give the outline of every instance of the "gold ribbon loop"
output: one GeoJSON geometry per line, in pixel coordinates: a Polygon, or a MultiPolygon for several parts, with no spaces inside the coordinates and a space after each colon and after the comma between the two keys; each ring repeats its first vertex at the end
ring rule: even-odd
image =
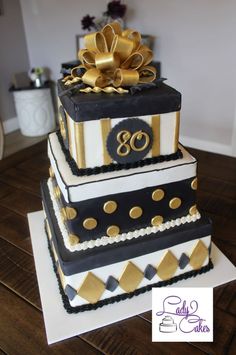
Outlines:
{"type": "Polygon", "coordinates": [[[144,58],[142,54],[138,52],[136,52],[132,54],[122,63],[121,67],[122,69],[126,69],[130,68],[135,70],[139,68],[143,65],[144,61],[144,58]]]}
{"type": "Polygon", "coordinates": [[[113,39],[112,45],[111,48],[111,52],[115,52],[119,54],[122,63],[127,57],[129,57],[132,52],[134,48],[134,42],[126,38],[121,37],[117,35],[115,35],[113,39]]]}
{"type": "Polygon", "coordinates": [[[132,70],[120,69],[120,68],[116,70],[114,74],[114,78],[113,85],[116,87],[122,86],[120,85],[127,86],[136,85],[139,81],[139,74],[136,70],[132,70]]]}
{"type": "Polygon", "coordinates": [[[141,42],[141,36],[139,32],[131,29],[127,29],[122,32],[122,37],[128,38],[129,39],[136,43],[135,44],[134,48],[135,50],[138,49],[139,46],[141,42]]]}
{"type": "Polygon", "coordinates": [[[97,53],[95,56],[95,64],[97,69],[102,70],[114,70],[119,67],[120,63],[120,59],[117,53],[112,53],[106,52],[108,53],[97,53]]]}
{"type": "Polygon", "coordinates": [[[110,51],[110,50],[114,36],[117,34],[117,35],[121,35],[122,31],[121,30],[120,24],[118,22],[115,22],[105,25],[103,29],[102,28],[102,32],[104,35],[107,43],[108,51],[110,51]]]}
{"type": "Polygon", "coordinates": [[[96,32],[87,35],[84,37],[84,41],[86,49],[87,49],[94,52],[108,52],[108,49],[105,36],[104,35],[102,32],[96,32]]]}
{"type": "Polygon", "coordinates": [[[116,89],[112,88],[117,92],[124,92],[120,85],[131,86],[140,83],[145,83],[152,82],[156,77],[156,68],[147,65],[152,61],[153,55],[151,50],[146,46],[141,44],[141,37],[140,33],[132,29],[128,29],[122,32],[119,22],[114,22],[105,26],[101,31],[89,34],[84,37],[85,49],[79,51],[79,58],[82,63],[82,67],[87,70],[83,75],[77,70],[79,67],[72,69],[70,77],[64,79],[65,85],[69,85],[74,82],[82,80],[86,84],[94,88],[92,91],[97,92],[108,85],[113,85],[116,89]]]}
{"type": "Polygon", "coordinates": [[[77,66],[71,69],[71,75],[73,78],[78,77],[78,75],[77,70],[80,69],[85,68],[84,65],[80,65],[78,66],[77,66]]]}
{"type": "Polygon", "coordinates": [[[103,75],[101,71],[95,68],[94,68],[86,71],[84,75],[82,77],[83,82],[93,87],[97,86],[102,88],[108,85],[109,84],[109,80],[103,75]]]}
{"type": "Polygon", "coordinates": [[[138,52],[142,54],[144,59],[143,66],[145,66],[149,64],[152,60],[153,58],[153,54],[152,50],[147,47],[148,46],[143,45],[142,44],[139,48],[138,52]]]}
{"type": "Polygon", "coordinates": [[[94,66],[95,64],[95,53],[92,52],[86,49],[83,49],[79,51],[79,59],[83,64],[84,65],[94,66]]]}
{"type": "Polygon", "coordinates": [[[148,83],[154,81],[156,77],[156,68],[151,66],[146,66],[139,69],[139,82],[142,83],[148,83]]]}

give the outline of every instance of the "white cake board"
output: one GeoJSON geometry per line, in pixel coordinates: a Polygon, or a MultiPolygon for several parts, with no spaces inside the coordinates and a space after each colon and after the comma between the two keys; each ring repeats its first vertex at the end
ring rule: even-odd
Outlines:
{"type": "MultiPolygon", "coordinates": [[[[40,211],[28,214],[28,218],[34,256],[37,276],[43,312],[48,344],[51,344],[113,323],[136,315],[151,310],[151,292],[146,293],[121,302],[106,306],[106,312],[104,307],[93,311],[89,311],[76,314],[68,314],[64,308],[58,286],[57,281],[52,265],[52,261],[48,249],[48,245],[44,227],[44,216],[43,211],[40,211]]],[[[213,243],[211,257],[215,268],[208,273],[200,275],[195,278],[190,278],[168,287],[215,287],[236,279],[236,268],[213,243]]]]}

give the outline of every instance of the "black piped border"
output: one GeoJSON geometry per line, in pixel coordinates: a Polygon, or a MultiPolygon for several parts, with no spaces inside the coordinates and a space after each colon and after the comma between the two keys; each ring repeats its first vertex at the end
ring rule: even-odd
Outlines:
{"type": "Polygon", "coordinates": [[[53,266],[54,271],[56,275],[60,292],[62,299],[64,307],[68,313],[77,313],[86,311],[95,310],[104,306],[125,300],[144,293],[151,290],[154,287],[164,287],[185,279],[191,278],[209,271],[214,267],[210,258],[208,265],[205,266],[198,270],[193,270],[174,277],[172,279],[164,281],[160,281],[156,283],[146,286],[129,293],[125,293],[120,295],[115,296],[99,301],[95,304],[88,304],[80,306],[72,307],[69,302],[68,298],[65,294],[61,284],[59,276],[54,258],[53,253],[50,246],[50,241],[47,234],[46,225],[45,226],[45,231],[47,236],[49,252],[52,260],[53,266]]]}
{"type": "Polygon", "coordinates": [[[75,161],[71,156],[69,152],[65,147],[62,137],[59,130],[56,133],[63,152],[73,174],[77,176],[84,176],[97,175],[103,173],[123,170],[127,170],[163,162],[175,160],[182,158],[183,154],[179,148],[175,153],[167,155],[161,155],[157,157],[149,158],[144,159],[136,162],[122,164],[120,163],[112,163],[108,165],[104,165],[92,168],[79,169],[75,161]]]}

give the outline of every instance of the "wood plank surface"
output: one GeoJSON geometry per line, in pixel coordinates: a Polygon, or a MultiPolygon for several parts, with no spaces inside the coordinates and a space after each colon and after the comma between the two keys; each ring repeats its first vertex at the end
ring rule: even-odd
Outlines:
{"type": "MultiPolygon", "coordinates": [[[[236,294],[236,286],[234,282],[219,287],[214,290],[214,324],[215,338],[213,343],[151,343],[151,311],[143,314],[50,346],[47,345],[37,281],[28,226],[26,217],[28,212],[36,211],[41,209],[40,182],[43,178],[47,178],[49,164],[46,151],[46,140],[32,147],[28,148],[5,159],[0,162],[0,306],[0,354],[115,354],[187,354],[234,354],[236,345],[236,294]]],[[[212,218],[214,227],[213,240],[232,261],[236,263],[236,241],[235,237],[236,225],[236,160],[232,158],[191,149],[192,154],[198,159],[199,174],[198,205],[212,218]]]]}
{"type": "Polygon", "coordinates": [[[0,338],[1,348],[5,353],[17,355],[44,354],[60,354],[64,355],[73,354],[89,354],[87,355],[102,354],[98,350],[78,337],[73,338],[60,343],[48,346],[47,343],[43,320],[41,313],[30,305],[30,304],[18,297],[4,286],[0,285],[1,320],[0,325],[0,338]],[[11,324],[10,328],[6,327],[6,324],[11,324]]]}

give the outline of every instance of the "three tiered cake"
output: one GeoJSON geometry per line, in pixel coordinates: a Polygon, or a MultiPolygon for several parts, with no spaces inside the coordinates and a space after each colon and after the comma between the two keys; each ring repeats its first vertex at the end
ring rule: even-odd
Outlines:
{"type": "Polygon", "coordinates": [[[209,270],[213,266],[210,260],[211,234],[211,224],[206,216],[199,213],[196,204],[197,179],[196,175],[197,161],[178,143],[181,101],[181,94],[174,89],[155,79],[155,68],[147,65],[152,61],[152,52],[141,44],[138,32],[130,30],[122,32],[118,23],[106,25],[102,31],[85,36],[86,49],[80,52],[81,66],[73,69],[70,76],[58,81],[59,113],[60,130],[48,136],[48,153],[50,161],[50,178],[42,184],[43,205],[45,212],[45,223],[51,252],[65,307],[70,313],[93,309],[149,291],[154,286],[164,286],[209,270]]]}

